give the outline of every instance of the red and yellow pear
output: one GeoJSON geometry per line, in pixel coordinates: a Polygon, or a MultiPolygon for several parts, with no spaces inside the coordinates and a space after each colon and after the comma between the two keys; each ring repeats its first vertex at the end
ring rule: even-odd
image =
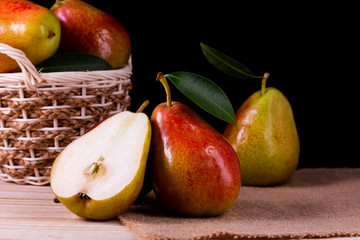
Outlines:
{"type": "Polygon", "coordinates": [[[123,68],[128,62],[131,51],[131,42],[128,33],[122,24],[115,18],[109,14],[81,0],[58,0],[51,8],[59,20],[60,22],[62,34],[59,48],[59,52],[80,52],[95,55],[104,59],[114,68],[123,68]]]}
{"type": "MultiPolygon", "coordinates": [[[[59,22],[55,15],[48,9],[32,2],[24,0],[0,0],[0,42],[20,50],[24,52],[27,58],[35,65],[55,54],[59,46],[61,31],[59,22]]],[[[0,73],[8,72],[21,71],[15,60],[4,54],[0,54],[0,73]]]]}
{"type": "Polygon", "coordinates": [[[158,79],[164,85],[167,96],[167,102],[159,104],[153,111],[151,117],[151,121],[153,134],[151,152],[149,160],[151,164],[153,189],[157,198],[166,207],[175,213],[184,216],[216,216],[224,213],[232,207],[238,196],[241,183],[240,167],[238,158],[234,150],[224,137],[212,127],[189,107],[179,102],[172,101],[169,87],[164,74],[159,74],[158,79]]]}

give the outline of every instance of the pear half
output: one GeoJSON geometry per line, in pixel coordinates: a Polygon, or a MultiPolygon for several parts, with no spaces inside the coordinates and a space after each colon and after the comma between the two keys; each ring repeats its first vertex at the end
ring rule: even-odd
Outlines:
{"type": "Polygon", "coordinates": [[[136,199],[142,187],[145,173],[147,157],[149,150],[151,138],[151,127],[150,122],[146,114],[142,113],[134,113],[125,111],[117,114],[107,119],[90,131],[69,144],[59,155],[56,159],[52,167],[50,178],[52,191],[62,204],[75,214],[86,219],[104,220],[116,217],[129,208],[129,207],[136,199]]]}

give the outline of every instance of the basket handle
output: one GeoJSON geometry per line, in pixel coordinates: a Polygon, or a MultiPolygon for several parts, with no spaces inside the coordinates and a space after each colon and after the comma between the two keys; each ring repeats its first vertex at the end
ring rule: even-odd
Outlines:
{"type": "Polygon", "coordinates": [[[37,84],[42,81],[42,80],[34,65],[31,62],[26,56],[24,52],[20,50],[3,43],[0,43],[0,53],[4,54],[15,60],[21,69],[22,72],[24,76],[23,81],[24,79],[24,83],[29,90],[36,90],[37,84]]]}

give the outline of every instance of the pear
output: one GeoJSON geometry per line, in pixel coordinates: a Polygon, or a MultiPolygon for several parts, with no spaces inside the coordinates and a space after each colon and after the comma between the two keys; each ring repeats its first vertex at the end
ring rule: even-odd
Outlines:
{"type": "Polygon", "coordinates": [[[146,114],[140,112],[134,113],[125,111],[116,114],[106,119],[93,129],[72,142],[60,153],[53,164],[50,177],[52,191],[60,202],[67,208],[75,214],[83,218],[98,220],[106,220],[116,217],[128,209],[131,204],[135,201],[142,187],[145,173],[146,165],[151,139],[151,127],[149,119],[146,114]]]}
{"type": "Polygon", "coordinates": [[[95,55],[104,59],[114,68],[123,68],[128,62],[131,51],[131,41],[128,33],[122,24],[115,18],[109,14],[81,0],[57,0],[55,4],[50,8],[56,15],[60,22],[62,34],[59,48],[59,52],[80,52],[95,55]]]}
{"type": "MultiPolygon", "coordinates": [[[[29,1],[23,0],[0,0],[0,42],[6,44],[23,51],[29,60],[35,65],[55,54],[59,46],[61,33],[60,24],[57,18],[49,9],[29,1]]],[[[0,54],[0,73],[9,72],[20,71],[20,68],[16,62],[16,61],[4,54],[0,54]]]]}
{"type": "Polygon", "coordinates": [[[269,75],[267,72],[264,76],[261,89],[250,96],[240,107],[235,114],[236,118],[237,128],[233,125],[228,124],[224,131],[224,135],[235,150],[240,160],[242,175],[242,181],[243,185],[247,185],[264,186],[280,184],[286,182],[292,175],[296,169],[298,164],[300,149],[299,139],[295,123],[291,106],[286,97],[277,89],[270,87],[266,89],[266,82],[269,75]]]}
{"type": "Polygon", "coordinates": [[[152,126],[153,136],[152,140],[149,161],[151,165],[151,172],[153,188],[157,199],[168,209],[174,213],[184,216],[215,216],[223,214],[232,207],[238,196],[241,184],[240,165],[236,154],[234,150],[224,137],[212,127],[189,107],[179,102],[175,102],[171,100],[170,89],[163,74],[159,74],[158,78],[164,86],[167,94],[167,102],[157,105],[153,111],[150,119],[152,126]]]}

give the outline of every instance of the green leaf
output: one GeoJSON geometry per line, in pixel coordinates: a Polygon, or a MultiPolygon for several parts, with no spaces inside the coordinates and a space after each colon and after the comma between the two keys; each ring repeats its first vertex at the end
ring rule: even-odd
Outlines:
{"type": "Polygon", "coordinates": [[[216,117],[229,123],[236,124],[235,115],[233,108],[228,98],[221,88],[214,83],[210,80],[206,78],[196,74],[187,72],[174,72],[165,75],[182,93],[190,99],[196,104],[203,109],[216,117]]]}
{"type": "Polygon", "coordinates": [[[54,72],[75,71],[87,71],[104,70],[108,70],[113,69],[109,63],[102,58],[94,55],[82,53],[65,53],[63,54],[58,54],[51,57],[38,64],[36,67],[38,71],[45,72],[54,72]]]}
{"type": "Polygon", "coordinates": [[[217,50],[203,43],[200,43],[201,48],[204,54],[208,61],[218,69],[223,72],[233,77],[240,78],[240,79],[257,78],[263,78],[260,76],[255,75],[250,69],[249,70],[246,66],[232,58],[217,50]]]}

